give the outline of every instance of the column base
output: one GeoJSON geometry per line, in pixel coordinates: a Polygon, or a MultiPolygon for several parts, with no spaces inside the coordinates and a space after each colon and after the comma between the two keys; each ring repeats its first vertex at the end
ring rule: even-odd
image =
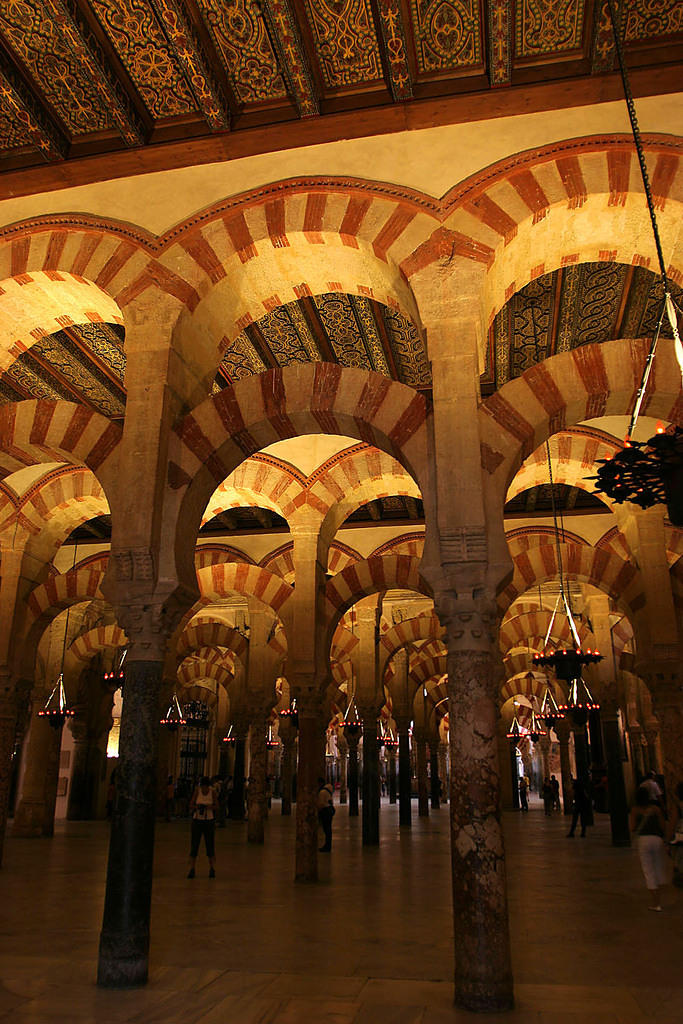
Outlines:
{"type": "Polygon", "coordinates": [[[12,826],[12,836],[20,838],[40,838],[43,834],[43,825],[45,813],[45,803],[30,803],[23,799],[16,811],[12,826]]]}
{"type": "MultiPolygon", "coordinates": [[[[126,940],[118,936],[106,936],[102,933],[100,941],[100,948],[98,964],[97,983],[99,987],[120,989],[137,988],[146,985],[148,980],[148,953],[134,950],[118,952],[118,947],[126,944],[126,940]]],[[[148,947],[148,941],[144,946],[148,947]]]]}
{"type": "Polygon", "coordinates": [[[494,1013],[511,1011],[514,1007],[514,998],[511,981],[507,984],[503,984],[497,981],[489,985],[472,980],[468,982],[461,979],[455,990],[454,1005],[459,1008],[478,1013],[494,1013]]]}

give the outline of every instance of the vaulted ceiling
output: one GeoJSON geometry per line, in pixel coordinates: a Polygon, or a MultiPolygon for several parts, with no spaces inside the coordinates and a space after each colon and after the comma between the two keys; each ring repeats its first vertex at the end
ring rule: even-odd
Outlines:
{"type": "MultiPolygon", "coordinates": [[[[4,0],[0,8],[0,171],[193,138],[411,101],[485,91],[493,87],[530,84],[606,74],[614,67],[614,46],[604,4],[593,0],[384,0],[4,0]]],[[[682,59],[683,43],[680,0],[628,0],[625,27],[626,49],[632,68],[659,68],[682,59]]]]}

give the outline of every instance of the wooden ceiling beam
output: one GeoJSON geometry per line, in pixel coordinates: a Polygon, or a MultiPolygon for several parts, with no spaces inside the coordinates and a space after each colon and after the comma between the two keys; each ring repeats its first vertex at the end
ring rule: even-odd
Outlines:
{"type": "Polygon", "coordinates": [[[66,157],[69,145],[66,136],[52,124],[42,104],[10,66],[8,61],[3,60],[3,66],[0,70],[0,99],[22,126],[33,144],[45,161],[60,160],[66,157]]]}
{"type": "Polygon", "coordinates": [[[400,0],[376,0],[380,24],[379,43],[386,69],[392,96],[395,102],[404,102],[411,99],[413,95],[412,78],[409,64],[405,30],[400,0]]]}
{"type": "Polygon", "coordinates": [[[288,0],[263,0],[262,11],[271,41],[278,56],[283,76],[301,118],[309,118],[320,114],[320,99],[314,81],[309,62],[296,20],[288,0]]]}
{"type": "Polygon", "coordinates": [[[211,131],[226,131],[230,126],[230,111],[228,99],[213,72],[210,58],[203,45],[180,0],[150,0],[168,41],[190,86],[199,108],[211,131]]]}
{"type": "Polygon", "coordinates": [[[512,0],[488,0],[487,9],[488,20],[487,45],[488,68],[489,82],[492,87],[510,86],[511,82],[512,66],[512,41],[513,21],[512,0]]]}
{"type": "MultiPolygon", "coordinates": [[[[584,76],[567,80],[510,86],[506,89],[484,90],[434,98],[287,121],[233,132],[164,141],[141,148],[81,156],[47,167],[32,165],[0,172],[0,198],[17,197],[164,170],[232,160],[263,153],[271,153],[346,139],[365,138],[452,124],[461,124],[528,113],[577,107],[624,99],[619,75],[584,76]]],[[[681,63],[660,63],[656,66],[633,69],[630,75],[634,97],[664,95],[680,91],[681,63]]]]}
{"type": "Polygon", "coordinates": [[[88,74],[122,138],[127,146],[139,146],[145,142],[146,129],[129,95],[114,73],[109,54],[104,53],[101,46],[75,0],[43,0],[46,10],[59,28],[62,37],[78,62],[88,74]]]}

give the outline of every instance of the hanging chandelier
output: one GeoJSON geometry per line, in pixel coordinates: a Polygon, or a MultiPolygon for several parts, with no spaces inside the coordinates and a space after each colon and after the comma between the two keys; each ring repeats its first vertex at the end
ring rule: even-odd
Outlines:
{"type": "Polygon", "coordinates": [[[128,644],[123,647],[117,649],[113,662],[112,671],[104,672],[103,677],[105,682],[113,682],[115,679],[120,686],[124,678],[124,665],[128,652],[128,644]]]}
{"type": "Polygon", "coordinates": [[[221,743],[227,746],[234,745],[236,741],[236,737],[233,733],[233,726],[234,725],[230,724],[228,731],[222,738],[221,743]]]}
{"type": "Polygon", "coordinates": [[[168,732],[173,732],[177,731],[179,727],[187,724],[186,720],[183,716],[178,700],[177,695],[174,693],[167,710],[165,716],[160,719],[160,725],[166,728],[168,732]]]}
{"type": "Polygon", "coordinates": [[[45,718],[52,727],[56,729],[61,729],[66,719],[74,717],[75,713],[67,704],[65,691],[63,681],[63,672],[60,672],[57,682],[43,708],[38,711],[38,717],[45,718]]]}
{"type": "Polygon", "coordinates": [[[272,726],[273,725],[269,724],[267,733],[266,742],[266,747],[269,749],[273,749],[279,747],[279,741],[273,734],[272,730],[272,726]]]}
{"type": "Polygon", "coordinates": [[[545,736],[546,732],[543,726],[542,720],[537,716],[533,706],[531,712],[531,720],[528,729],[528,733],[529,737],[533,743],[537,743],[541,736],[545,736]]]}
{"type": "Polygon", "coordinates": [[[359,716],[355,701],[355,697],[351,697],[342,722],[342,727],[344,730],[345,737],[353,739],[357,738],[362,730],[362,721],[359,716]]]}
{"type": "Polygon", "coordinates": [[[557,563],[559,579],[559,592],[544,640],[543,651],[532,656],[534,664],[541,667],[550,667],[555,671],[556,678],[566,683],[569,694],[566,704],[557,705],[548,687],[544,696],[544,705],[548,696],[552,699],[546,707],[554,705],[558,712],[571,711],[574,715],[575,725],[585,724],[580,721],[587,710],[599,710],[599,704],[593,700],[582,677],[582,670],[586,665],[595,664],[604,659],[598,650],[583,649],[581,641],[566,591],[557,511],[549,443],[546,440],[546,451],[550,488],[557,563]],[[568,622],[574,646],[557,649],[549,646],[552,629],[561,605],[568,622]],[[588,708],[587,692],[590,699],[588,708]]]}
{"type": "Polygon", "coordinates": [[[527,737],[528,733],[525,727],[521,725],[516,714],[513,717],[510,728],[506,734],[507,738],[512,739],[516,742],[521,739],[527,737]]]}
{"type": "MultiPolygon", "coordinates": [[[[75,713],[68,705],[64,685],[64,664],[69,625],[71,606],[67,607],[62,648],[60,670],[57,681],[43,708],[38,711],[38,717],[45,718],[54,729],[61,729],[66,719],[74,717],[75,713]]],[[[77,546],[75,542],[73,560],[71,569],[73,573],[77,560],[77,546]]],[[[48,664],[49,660],[49,638],[48,640],[48,664]]]]}
{"type": "Polygon", "coordinates": [[[666,268],[641,137],[624,57],[614,0],[607,0],[623,87],[658,259],[663,295],[662,306],[642,375],[623,448],[611,460],[599,460],[598,476],[588,478],[596,482],[594,492],[604,494],[617,503],[629,501],[644,509],[657,504],[666,504],[669,519],[674,526],[683,527],[683,429],[674,424],[665,429],[661,425],[647,442],[634,441],[633,435],[649,379],[662,327],[666,318],[673,334],[676,357],[683,376],[683,350],[678,323],[680,308],[676,306],[666,268]]]}
{"type": "Polygon", "coordinates": [[[549,728],[554,722],[565,718],[564,711],[561,711],[549,686],[547,684],[541,705],[541,709],[540,716],[549,728]]]}
{"type": "Polygon", "coordinates": [[[291,722],[292,726],[296,729],[298,728],[298,716],[297,701],[296,697],[291,698],[290,707],[280,710],[279,714],[280,720],[287,720],[291,722]]]}

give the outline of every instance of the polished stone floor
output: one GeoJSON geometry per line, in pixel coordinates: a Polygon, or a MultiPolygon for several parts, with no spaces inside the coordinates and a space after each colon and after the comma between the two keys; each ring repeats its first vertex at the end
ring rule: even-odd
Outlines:
{"type": "Polygon", "coordinates": [[[545,818],[540,808],[505,818],[517,1008],[512,1014],[480,1017],[452,1009],[452,958],[447,807],[413,823],[411,832],[399,832],[396,807],[382,804],[382,845],[364,851],[360,845],[360,821],[337,809],[333,853],[322,860],[320,885],[293,885],[293,819],[282,818],[274,804],[265,847],[247,846],[245,825],[232,823],[218,833],[218,878],[209,881],[206,861],[200,857],[196,880],[185,879],[189,827],[185,821],[158,824],[150,982],[145,990],[121,992],[98,991],[94,981],[107,851],[107,825],[99,822],[63,824],[52,840],[7,839],[4,869],[0,872],[0,1020],[21,1024],[163,1024],[456,1024],[468,1020],[572,1024],[629,1024],[648,1020],[663,1024],[683,1022],[683,890],[667,889],[662,914],[651,914],[635,851],[611,848],[607,821],[600,817],[586,839],[566,840],[566,818],[545,818]]]}

